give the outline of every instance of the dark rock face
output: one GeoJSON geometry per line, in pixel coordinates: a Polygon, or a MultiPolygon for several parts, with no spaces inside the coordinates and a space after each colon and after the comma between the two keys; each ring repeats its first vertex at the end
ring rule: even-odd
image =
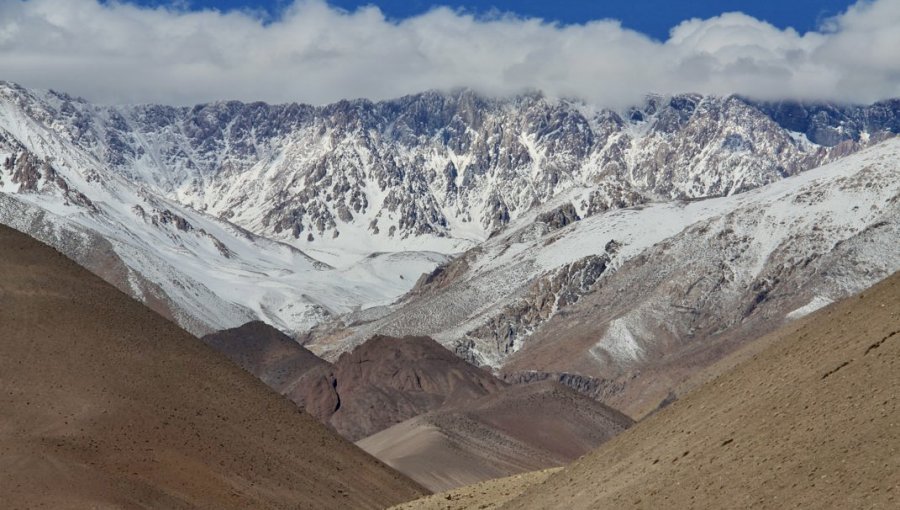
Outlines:
{"type": "Polygon", "coordinates": [[[612,209],[617,209],[630,207],[646,203],[650,200],[644,195],[630,188],[613,183],[604,182],[597,185],[584,200],[582,200],[581,206],[584,211],[584,217],[588,217],[605,212],[612,209]]]}
{"type": "Polygon", "coordinates": [[[73,187],[62,177],[54,166],[51,159],[39,157],[14,140],[10,140],[0,134],[0,149],[10,150],[12,154],[4,159],[0,173],[0,182],[3,182],[2,175],[6,173],[10,182],[19,185],[18,193],[42,193],[61,197],[64,204],[79,206],[91,212],[96,212],[96,208],[89,198],[73,187]]]}
{"type": "Polygon", "coordinates": [[[419,279],[411,290],[407,294],[404,299],[409,300],[433,294],[450,285],[466,274],[470,266],[470,262],[476,258],[482,251],[478,246],[454,258],[448,262],[437,267],[431,273],[423,274],[419,279]]]}
{"type": "Polygon", "coordinates": [[[572,203],[567,203],[549,212],[538,215],[536,221],[546,224],[551,230],[556,230],[564,227],[581,219],[572,203]]]}
{"type": "Polygon", "coordinates": [[[183,217],[174,213],[167,209],[163,210],[156,210],[150,221],[155,225],[172,225],[177,229],[181,231],[186,232],[193,230],[193,226],[183,217]]]}
{"type": "Polygon", "coordinates": [[[524,371],[526,372],[502,372],[498,377],[505,382],[515,385],[539,383],[545,381],[554,381],[592,399],[602,402],[608,401],[613,397],[620,394],[625,389],[625,383],[619,380],[611,380],[561,372],[524,371]]]}
{"type": "Polygon", "coordinates": [[[814,143],[831,147],[847,141],[858,142],[863,133],[878,135],[900,133],[900,100],[896,99],[867,106],[818,104],[808,104],[792,102],[762,103],[756,105],[784,129],[804,134],[814,143]]]}
{"type": "Polygon", "coordinates": [[[20,192],[38,192],[38,183],[42,176],[40,167],[45,166],[29,153],[27,153],[22,156],[12,159],[10,165],[12,172],[12,182],[20,185],[20,192]]]}

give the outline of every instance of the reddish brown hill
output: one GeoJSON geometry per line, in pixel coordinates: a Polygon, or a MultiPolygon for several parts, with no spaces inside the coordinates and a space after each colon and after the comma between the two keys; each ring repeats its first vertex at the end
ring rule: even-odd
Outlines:
{"type": "Polygon", "coordinates": [[[6,227],[0,227],[0,452],[0,490],[5,508],[378,508],[423,494],[419,487],[339,437],[199,341],[46,246],[6,227]]]}
{"type": "Polygon", "coordinates": [[[340,358],[332,366],[272,327],[258,322],[205,337],[204,340],[348,438],[359,439],[363,448],[430,489],[439,490],[516,473],[566,464],[632,425],[631,419],[596,401],[551,381],[511,386],[454,355],[432,339],[424,337],[395,338],[377,335],[340,358]]]}
{"type": "Polygon", "coordinates": [[[376,336],[350,352],[342,355],[334,364],[338,392],[341,396],[341,408],[330,421],[345,437],[357,439],[370,435],[397,423],[432,410],[465,402],[495,392],[506,385],[491,374],[464,361],[430,338],[424,337],[397,338],[376,336]]]}
{"type": "Polygon", "coordinates": [[[486,395],[506,386],[492,375],[464,361],[430,338],[422,337],[397,338],[376,336],[341,357],[332,365],[319,358],[285,335],[268,325],[256,322],[204,337],[204,341],[224,354],[349,439],[356,440],[423,413],[486,395]]]}

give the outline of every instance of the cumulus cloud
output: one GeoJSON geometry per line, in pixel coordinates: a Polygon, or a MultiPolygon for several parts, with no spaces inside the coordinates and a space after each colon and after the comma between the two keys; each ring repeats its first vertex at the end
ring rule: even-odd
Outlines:
{"type": "Polygon", "coordinates": [[[249,12],[189,11],[175,7],[145,8],[118,2],[101,4],[96,0],[0,0],[0,78],[33,87],[63,90],[102,103],[154,102],[184,104],[220,99],[262,100],[272,102],[299,101],[320,104],[346,98],[383,99],[430,89],[467,87],[499,96],[537,89],[553,96],[575,97],[604,107],[634,104],[648,93],[737,93],[763,99],[796,99],[868,102],[900,95],[900,0],[862,0],[838,17],[826,21],[818,31],[804,34],[782,29],[741,13],[726,13],[714,18],[687,20],[672,29],[667,41],[658,41],[624,28],[615,20],[599,20],[577,25],[561,25],[503,14],[486,18],[442,8],[399,22],[389,20],[374,6],[350,12],[331,7],[321,0],[295,0],[273,21],[249,12]]]}

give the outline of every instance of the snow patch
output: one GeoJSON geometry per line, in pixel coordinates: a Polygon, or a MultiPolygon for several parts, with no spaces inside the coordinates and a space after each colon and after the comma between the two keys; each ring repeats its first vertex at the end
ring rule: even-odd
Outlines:
{"type": "Polygon", "coordinates": [[[600,351],[607,353],[618,363],[626,363],[639,360],[644,352],[639,339],[644,333],[638,323],[625,316],[611,321],[606,332],[601,339],[590,351],[598,360],[602,360],[600,351]]]}
{"type": "Polygon", "coordinates": [[[807,304],[787,314],[787,318],[792,320],[801,318],[829,305],[834,301],[824,296],[816,296],[807,304]]]}

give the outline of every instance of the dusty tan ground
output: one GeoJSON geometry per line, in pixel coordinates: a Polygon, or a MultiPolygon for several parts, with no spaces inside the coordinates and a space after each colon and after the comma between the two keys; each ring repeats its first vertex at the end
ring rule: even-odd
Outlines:
{"type": "Polygon", "coordinates": [[[819,508],[900,508],[900,275],[895,275],[874,288],[791,325],[761,341],[772,346],[758,354],[743,352],[748,361],[708,382],[668,408],[652,416],[504,506],[508,508],[819,508]]]}
{"type": "Polygon", "coordinates": [[[52,250],[19,233],[0,226],[0,492],[3,508],[380,508],[419,496],[424,490],[334,434],[210,348],[52,250]]]}
{"type": "Polygon", "coordinates": [[[617,411],[552,381],[531,384],[512,386],[475,400],[435,411],[413,418],[358,442],[361,447],[433,491],[441,491],[490,479],[567,464],[623,431],[633,423],[630,419],[617,411]]]}
{"type": "Polygon", "coordinates": [[[564,468],[553,468],[545,470],[529,472],[504,478],[495,479],[429,496],[410,502],[391,507],[391,510],[465,510],[475,508],[482,510],[497,509],[503,504],[521,494],[526,488],[544,481],[551,475],[564,468]]]}

